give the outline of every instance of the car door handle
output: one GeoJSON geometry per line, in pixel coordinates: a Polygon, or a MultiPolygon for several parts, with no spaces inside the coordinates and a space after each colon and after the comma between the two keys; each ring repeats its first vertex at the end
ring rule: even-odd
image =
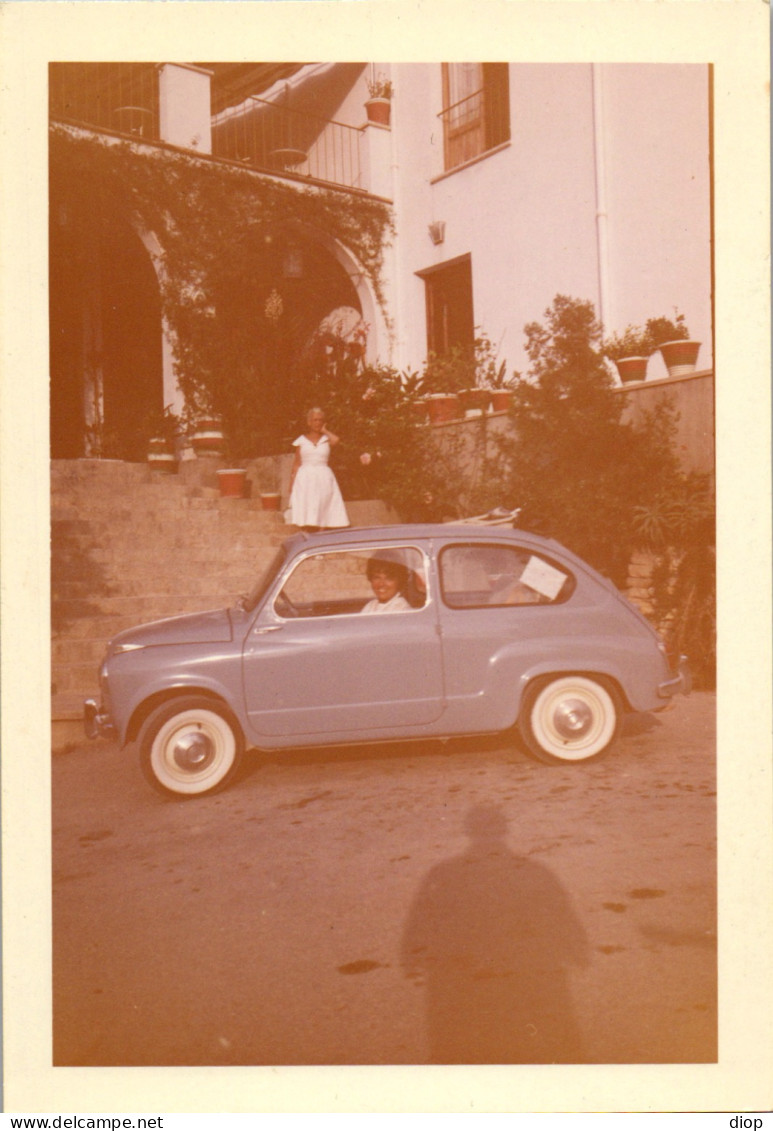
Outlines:
{"type": "Polygon", "coordinates": [[[284,627],[281,625],[269,625],[260,628],[256,630],[256,635],[262,635],[281,630],[284,627]]]}

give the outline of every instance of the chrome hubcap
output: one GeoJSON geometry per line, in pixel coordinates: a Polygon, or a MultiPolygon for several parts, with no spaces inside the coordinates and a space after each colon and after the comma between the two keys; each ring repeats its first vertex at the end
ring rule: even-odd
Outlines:
{"type": "Polygon", "coordinates": [[[565,740],[581,738],[590,731],[593,720],[593,713],[587,703],[578,698],[570,698],[562,701],[555,710],[553,720],[556,732],[565,740]]]}
{"type": "Polygon", "coordinates": [[[185,735],[176,741],[172,750],[172,756],[177,766],[184,771],[198,771],[204,768],[213,760],[215,753],[215,748],[211,739],[204,732],[196,731],[185,735]]]}

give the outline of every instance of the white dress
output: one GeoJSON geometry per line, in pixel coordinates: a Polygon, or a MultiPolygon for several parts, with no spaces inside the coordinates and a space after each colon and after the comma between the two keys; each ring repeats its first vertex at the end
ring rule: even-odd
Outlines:
{"type": "Polygon", "coordinates": [[[295,477],[289,503],[292,524],[299,526],[309,526],[329,528],[350,526],[350,522],[336,478],[328,465],[331,447],[327,436],[322,435],[316,445],[304,435],[300,435],[292,444],[300,451],[301,463],[295,477]]]}

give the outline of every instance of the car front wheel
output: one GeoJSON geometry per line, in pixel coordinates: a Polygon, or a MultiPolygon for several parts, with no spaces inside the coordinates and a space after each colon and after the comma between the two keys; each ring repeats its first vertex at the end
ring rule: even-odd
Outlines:
{"type": "Polygon", "coordinates": [[[601,756],[614,742],[618,734],[622,715],[621,697],[612,685],[587,676],[565,675],[537,681],[527,689],[519,717],[519,730],[530,752],[542,762],[553,764],[588,761],[601,756]]]}
{"type": "Polygon", "coordinates": [[[223,788],[232,781],[238,770],[244,750],[244,743],[238,723],[230,711],[222,704],[202,696],[188,696],[167,701],[153,711],[142,726],[138,740],[142,770],[147,781],[163,794],[181,797],[201,796],[223,788]]]}

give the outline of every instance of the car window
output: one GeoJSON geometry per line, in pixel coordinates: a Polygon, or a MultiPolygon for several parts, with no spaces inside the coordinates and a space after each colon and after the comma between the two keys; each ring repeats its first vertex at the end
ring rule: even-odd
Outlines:
{"type": "Polygon", "coordinates": [[[310,554],[303,558],[289,576],[274,603],[276,613],[283,618],[333,616],[355,614],[414,612],[426,602],[427,580],[426,561],[421,551],[414,547],[391,546],[387,547],[364,547],[353,550],[333,550],[310,554]]]}
{"type": "Polygon", "coordinates": [[[488,544],[459,544],[446,547],[441,553],[439,563],[441,586],[444,602],[452,608],[498,607],[555,603],[566,600],[574,588],[574,579],[566,570],[550,560],[525,548],[488,544]]]}

